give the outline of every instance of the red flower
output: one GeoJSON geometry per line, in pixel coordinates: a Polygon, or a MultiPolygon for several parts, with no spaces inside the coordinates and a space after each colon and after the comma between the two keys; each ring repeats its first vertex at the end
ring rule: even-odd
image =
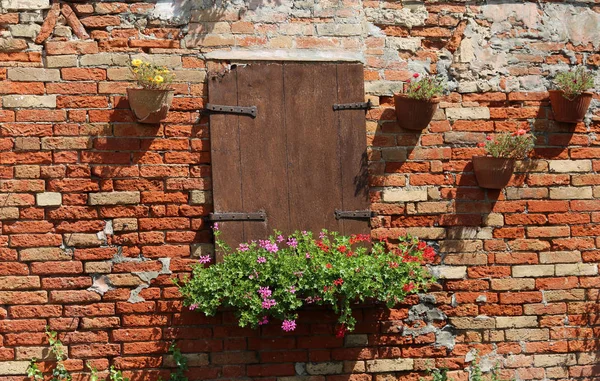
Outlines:
{"type": "Polygon", "coordinates": [[[484,147],[485,147],[485,143],[481,142],[476,145],[481,148],[484,147]]]}
{"type": "Polygon", "coordinates": [[[486,135],[486,140],[489,141],[493,140],[492,136],[488,135],[487,137],[486,135]]]}
{"type": "Polygon", "coordinates": [[[347,333],[347,329],[345,325],[346,324],[341,324],[339,328],[337,329],[336,333],[336,337],[339,338],[344,338],[346,331],[347,333]]]}
{"type": "Polygon", "coordinates": [[[346,257],[351,257],[355,254],[354,253],[353,251],[349,251],[346,253],[346,257]]]}
{"type": "Polygon", "coordinates": [[[425,249],[423,255],[426,260],[429,261],[433,261],[435,257],[435,252],[433,248],[429,246],[426,248],[425,249]]]}
{"type": "Polygon", "coordinates": [[[333,266],[329,263],[327,263],[326,266],[326,268],[331,269],[333,266]]]}
{"type": "Polygon", "coordinates": [[[417,248],[420,250],[422,250],[428,245],[423,241],[419,241],[417,248]]]}
{"type": "Polygon", "coordinates": [[[395,262],[390,262],[389,265],[390,268],[398,268],[399,266],[399,264],[395,262]]]}
{"type": "Polygon", "coordinates": [[[408,293],[408,292],[412,291],[415,287],[413,283],[411,283],[413,282],[409,283],[403,286],[403,290],[408,293]]]}
{"type": "Polygon", "coordinates": [[[316,244],[320,249],[326,253],[330,252],[329,251],[329,246],[325,245],[322,241],[316,241],[316,244]]]}
{"type": "Polygon", "coordinates": [[[413,76],[413,78],[418,78],[419,76],[419,74],[418,73],[414,73],[413,76]]]}
{"type": "Polygon", "coordinates": [[[349,244],[354,244],[358,242],[368,242],[371,240],[370,235],[366,234],[362,234],[356,235],[354,234],[350,236],[349,244]]]}
{"type": "Polygon", "coordinates": [[[336,286],[341,286],[344,282],[342,278],[339,278],[332,283],[336,286]]]}
{"type": "Polygon", "coordinates": [[[338,248],[338,251],[342,252],[340,253],[345,253],[347,249],[348,248],[344,245],[340,245],[338,248]]]}

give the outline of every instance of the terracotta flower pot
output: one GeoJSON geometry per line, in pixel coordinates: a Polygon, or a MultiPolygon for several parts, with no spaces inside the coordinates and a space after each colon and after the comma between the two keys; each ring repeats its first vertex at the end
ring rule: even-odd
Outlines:
{"type": "Polygon", "coordinates": [[[571,123],[577,123],[582,121],[589,107],[593,94],[589,92],[585,92],[578,96],[572,100],[565,98],[562,91],[556,90],[550,90],[549,95],[552,109],[556,120],[560,122],[571,123]]]}
{"type": "Polygon", "coordinates": [[[438,107],[441,98],[435,97],[429,100],[420,100],[408,98],[405,94],[395,94],[394,97],[396,115],[399,126],[405,129],[414,130],[422,130],[426,128],[431,120],[438,107]]]}
{"type": "Polygon", "coordinates": [[[473,163],[475,176],[480,187],[490,189],[502,189],[508,184],[514,171],[515,159],[507,158],[497,158],[489,156],[473,156],[473,163]]]}
{"type": "Polygon", "coordinates": [[[142,89],[128,88],[127,91],[129,104],[138,122],[152,124],[159,123],[166,118],[173,99],[174,94],[173,90],[142,89]]]}

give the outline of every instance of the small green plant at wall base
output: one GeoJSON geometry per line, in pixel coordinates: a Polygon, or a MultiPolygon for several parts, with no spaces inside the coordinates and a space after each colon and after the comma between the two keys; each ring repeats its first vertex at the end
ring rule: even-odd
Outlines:
{"type": "Polygon", "coordinates": [[[130,64],[130,69],[134,79],[139,86],[145,89],[165,90],[170,88],[170,86],[174,79],[174,75],[164,66],[159,66],[137,59],[133,59],[130,64]]]}
{"type": "Polygon", "coordinates": [[[114,381],[129,381],[129,378],[124,377],[122,371],[120,370],[115,369],[114,365],[110,367],[109,372],[109,379],[107,380],[114,381]]]}
{"type": "Polygon", "coordinates": [[[528,156],[534,146],[534,136],[522,128],[512,133],[506,133],[500,134],[495,137],[489,136],[486,137],[486,141],[478,144],[479,147],[484,147],[489,155],[496,158],[503,158],[522,159],[528,156]]]}
{"type": "Polygon", "coordinates": [[[176,345],[174,341],[169,347],[169,351],[172,355],[175,363],[177,367],[176,371],[171,373],[170,376],[169,381],[188,381],[188,379],[185,375],[185,373],[188,369],[187,361],[188,361],[186,357],[182,355],[181,351],[176,345]]]}
{"type": "MultiPolygon", "coordinates": [[[[65,367],[64,362],[67,358],[62,344],[58,337],[57,332],[48,330],[46,326],[46,333],[50,346],[50,350],[56,359],[56,364],[52,371],[51,381],[71,381],[72,377],[68,370],[65,367]]],[[[36,359],[32,359],[27,369],[27,375],[35,380],[43,380],[43,375],[36,362],[36,359]]]]}
{"type": "Polygon", "coordinates": [[[389,249],[386,242],[372,242],[369,235],[344,236],[334,232],[322,231],[316,239],[310,232],[298,232],[286,237],[277,232],[267,239],[242,244],[233,252],[219,238],[218,224],[215,228],[217,247],[225,253],[224,262],[208,266],[211,261],[210,255],[201,257],[199,263],[193,266],[193,276],[180,284],[180,291],[184,298],[184,305],[193,310],[199,310],[210,316],[214,315],[219,307],[234,307],[239,319],[239,325],[256,327],[267,324],[273,318],[282,321],[281,328],[285,331],[293,331],[296,327],[297,312],[303,305],[328,305],[339,315],[337,336],[343,337],[345,332],[354,328],[355,320],[352,314],[353,303],[369,300],[386,303],[390,308],[407,296],[428,287],[433,278],[422,263],[433,260],[435,253],[431,247],[411,236],[401,237],[397,246],[389,249]]]}
{"type": "Polygon", "coordinates": [[[44,379],[42,371],[39,368],[37,364],[37,360],[38,359],[34,358],[30,360],[30,363],[27,369],[27,377],[32,379],[35,381],[39,381],[44,379]]]}
{"type": "Polygon", "coordinates": [[[578,66],[576,69],[558,73],[555,78],[554,82],[558,90],[562,91],[564,97],[570,100],[572,100],[586,91],[594,87],[594,78],[591,72],[582,66],[578,66]]]}
{"type": "Polygon", "coordinates": [[[420,100],[429,100],[435,97],[443,95],[444,89],[444,82],[436,77],[429,75],[421,75],[415,72],[412,79],[410,79],[406,87],[405,95],[409,98],[420,100]]]}

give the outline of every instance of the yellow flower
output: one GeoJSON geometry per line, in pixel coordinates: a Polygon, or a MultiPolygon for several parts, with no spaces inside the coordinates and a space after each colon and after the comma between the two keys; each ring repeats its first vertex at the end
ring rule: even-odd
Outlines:
{"type": "Polygon", "coordinates": [[[131,65],[135,67],[138,67],[143,64],[143,61],[139,59],[135,59],[131,61],[131,65]]]}
{"type": "Polygon", "coordinates": [[[153,82],[156,82],[154,83],[160,84],[164,82],[164,78],[162,76],[158,75],[154,77],[153,82]]]}

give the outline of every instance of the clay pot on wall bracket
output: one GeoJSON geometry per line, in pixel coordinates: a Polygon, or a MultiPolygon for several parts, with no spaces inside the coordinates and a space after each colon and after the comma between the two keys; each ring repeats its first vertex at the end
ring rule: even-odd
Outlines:
{"type": "Polygon", "coordinates": [[[396,115],[398,124],[401,128],[420,131],[426,128],[433,117],[437,109],[441,98],[435,97],[429,100],[421,100],[409,98],[403,94],[395,94],[394,97],[396,115]]]}
{"type": "Polygon", "coordinates": [[[578,96],[572,100],[565,98],[562,91],[558,90],[550,90],[549,95],[552,109],[556,120],[560,122],[571,123],[577,123],[582,121],[589,107],[593,94],[589,92],[585,92],[578,96]]]}
{"type": "Polygon", "coordinates": [[[514,171],[515,159],[507,158],[497,158],[489,156],[473,156],[473,163],[475,176],[480,187],[488,189],[502,189],[508,184],[514,171]]]}
{"type": "Polygon", "coordinates": [[[127,91],[129,104],[136,118],[139,123],[154,124],[159,123],[167,117],[168,112],[173,100],[174,90],[144,89],[128,88],[127,91]]]}

